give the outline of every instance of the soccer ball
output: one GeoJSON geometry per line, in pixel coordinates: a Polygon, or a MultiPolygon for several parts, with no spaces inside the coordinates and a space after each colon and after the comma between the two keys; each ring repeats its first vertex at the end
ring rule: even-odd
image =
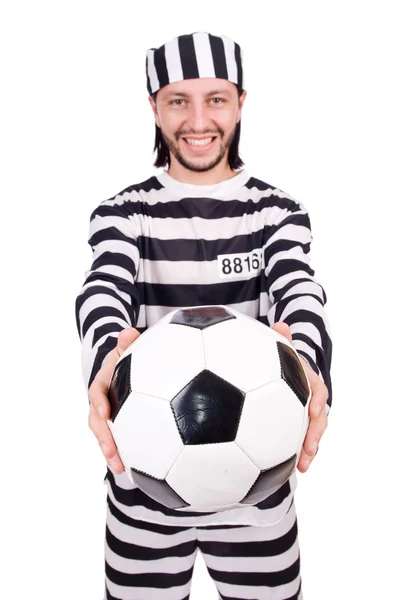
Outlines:
{"type": "Polygon", "coordinates": [[[256,504],[275,492],[292,474],[297,464],[309,421],[308,410],[311,392],[307,377],[296,351],[286,338],[260,322],[227,306],[215,305],[182,308],[170,312],[147,330],[125,350],[115,366],[107,392],[112,411],[108,423],[128,477],[147,495],[169,508],[182,511],[218,511],[256,504]]]}

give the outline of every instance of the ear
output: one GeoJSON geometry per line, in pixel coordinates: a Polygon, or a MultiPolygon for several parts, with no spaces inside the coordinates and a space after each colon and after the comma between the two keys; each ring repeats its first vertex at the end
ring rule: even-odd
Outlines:
{"type": "Polygon", "coordinates": [[[154,114],[155,120],[157,126],[160,127],[160,121],[159,119],[157,105],[153,97],[154,96],[149,96],[149,101],[154,114]]]}

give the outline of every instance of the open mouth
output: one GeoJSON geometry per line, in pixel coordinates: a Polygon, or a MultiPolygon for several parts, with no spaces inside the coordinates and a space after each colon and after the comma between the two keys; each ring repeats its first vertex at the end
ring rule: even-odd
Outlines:
{"type": "Polygon", "coordinates": [[[213,137],[208,136],[208,138],[197,140],[199,139],[186,138],[182,138],[186,146],[188,146],[191,150],[198,151],[198,152],[207,150],[213,146],[217,136],[213,137]]]}

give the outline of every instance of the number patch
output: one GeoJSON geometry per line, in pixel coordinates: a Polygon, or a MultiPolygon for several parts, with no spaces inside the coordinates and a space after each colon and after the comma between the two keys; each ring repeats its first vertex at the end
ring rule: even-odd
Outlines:
{"type": "Polygon", "coordinates": [[[258,249],[247,253],[243,253],[222,255],[218,255],[218,271],[220,279],[246,279],[259,273],[263,265],[263,249],[258,249]]]}

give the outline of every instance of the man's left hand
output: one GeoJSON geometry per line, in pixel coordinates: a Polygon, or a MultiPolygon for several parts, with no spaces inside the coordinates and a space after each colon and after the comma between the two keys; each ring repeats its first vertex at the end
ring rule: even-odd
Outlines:
{"type": "MultiPolygon", "coordinates": [[[[318,449],[319,442],[327,427],[328,423],[328,417],[326,411],[326,402],[328,398],[328,389],[321,379],[305,360],[301,358],[301,362],[307,375],[312,392],[312,396],[309,407],[309,413],[310,419],[300,458],[297,467],[299,471],[303,472],[307,471],[318,449]]],[[[286,323],[278,322],[271,327],[276,331],[288,339],[291,344],[293,344],[292,338],[289,327],[286,323]]]]}

